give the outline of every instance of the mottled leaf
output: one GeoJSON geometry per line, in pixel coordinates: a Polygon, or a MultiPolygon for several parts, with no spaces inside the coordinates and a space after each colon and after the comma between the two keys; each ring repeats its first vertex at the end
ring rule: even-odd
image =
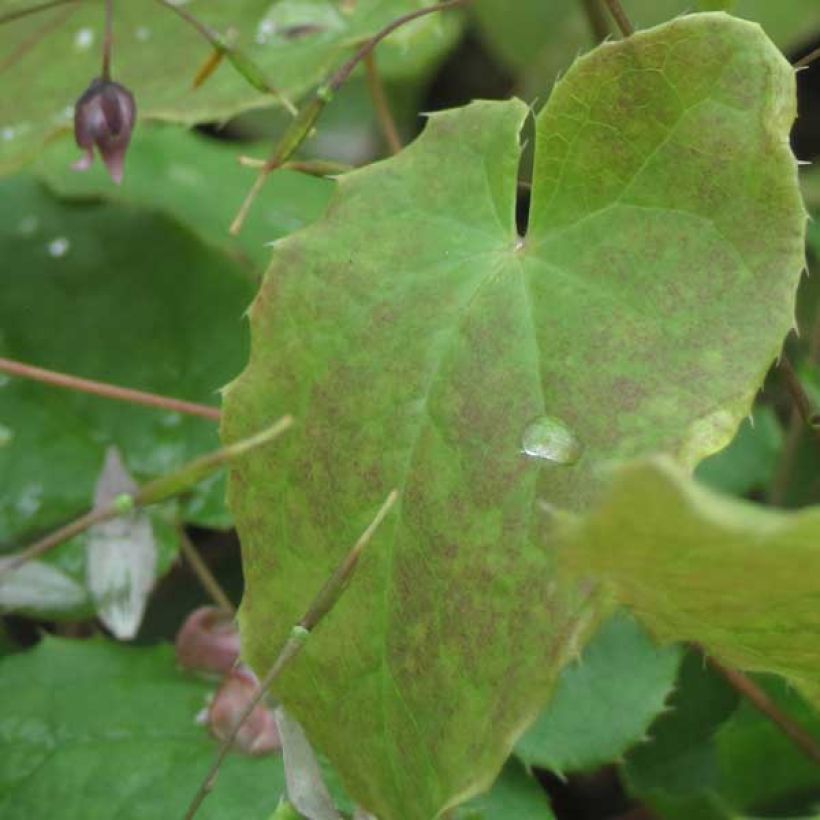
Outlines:
{"type": "Polygon", "coordinates": [[[682,475],[668,460],[649,460],[621,468],[600,507],[572,531],[563,554],[565,565],[576,576],[609,586],[619,603],[627,606],[663,641],[695,641],[730,666],[783,675],[820,705],[820,553],[820,507],[789,514],[718,495],[682,475]]]}
{"type": "MultiPolygon", "coordinates": [[[[71,128],[73,104],[100,70],[104,4],[99,0],[55,7],[4,25],[0,49],[0,173],[31,157],[48,137],[71,128]]],[[[225,36],[230,28],[236,32],[235,44],[257,63],[267,82],[295,100],[351,54],[354,45],[402,14],[429,4],[423,0],[362,0],[346,5],[327,0],[211,0],[183,8],[225,36]]],[[[157,119],[188,123],[223,120],[250,108],[277,104],[277,98],[256,91],[226,60],[199,90],[191,88],[195,74],[213,51],[209,43],[172,11],[153,0],[132,0],[115,4],[113,77],[134,93],[140,120],[157,119]]],[[[380,67],[387,77],[419,72],[446,52],[460,30],[459,14],[433,15],[397,32],[380,48],[380,67]]],[[[22,0],[1,0],[0,12],[20,8],[22,0]]]]}
{"type": "Polygon", "coordinates": [[[539,502],[581,509],[596,495],[603,466],[616,459],[664,449],[690,466],[731,438],[792,320],[795,287],[803,259],[804,216],[787,136],[794,113],[794,72],[757,27],[720,15],[694,16],[600,49],[579,61],[557,87],[537,122],[536,162],[528,233],[519,238],[514,220],[520,127],[529,110],[521,102],[481,103],[433,116],[421,138],[395,158],[344,176],[324,219],[278,245],[265,283],[251,310],[253,350],[249,367],[226,394],[224,436],[232,441],[286,408],[300,418],[298,427],[275,453],[253,454],[235,472],[230,497],[241,535],[247,586],[240,617],[245,655],[260,672],[268,668],[286,631],[394,486],[402,500],[366,551],[350,590],[278,685],[276,692],[338,769],[352,797],[382,820],[424,820],[488,787],[518,737],[547,701],[554,678],[584,632],[586,590],[555,584],[554,557],[539,502]]]}
{"type": "Polygon", "coordinates": [[[548,769],[560,774],[591,769],[616,760],[630,747],[644,738],[648,726],[662,710],[676,678],[680,655],[675,647],[658,648],[633,619],[620,614],[604,624],[587,646],[578,661],[563,670],[549,705],[516,745],[516,755],[528,765],[548,769]]]}
{"type": "MultiPolygon", "coordinates": [[[[215,754],[216,744],[195,719],[209,692],[209,685],[176,669],[172,648],[131,649],[98,640],[80,642],[47,638],[32,651],[0,659],[0,815],[9,820],[55,817],[65,820],[142,820],[153,817],[181,817],[215,754]]],[[[196,816],[218,820],[231,817],[258,818],[269,816],[284,785],[281,757],[250,758],[231,754],[224,764],[218,785],[196,816]]]]}

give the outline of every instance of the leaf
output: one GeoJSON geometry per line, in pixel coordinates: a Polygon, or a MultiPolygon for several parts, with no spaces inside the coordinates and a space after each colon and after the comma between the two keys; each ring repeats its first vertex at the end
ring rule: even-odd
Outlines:
{"type": "MultiPolygon", "coordinates": [[[[693,654],[685,661],[671,711],[657,721],[651,732],[653,740],[629,754],[623,773],[631,792],[647,802],[665,818],[687,820],[701,814],[692,814],[693,806],[709,807],[710,816],[727,820],[740,817],[807,816],[820,802],[820,778],[816,765],[802,754],[780,730],[745,700],[736,709],[737,697],[723,681],[703,665],[702,658],[693,654]]],[[[811,734],[820,732],[820,718],[781,680],[766,678],[757,681],[779,708],[811,734]]]]}
{"type": "Polygon", "coordinates": [[[486,794],[474,799],[457,811],[456,816],[457,820],[524,820],[552,820],[554,816],[543,790],[533,776],[529,774],[519,762],[511,759],[506,764],[490,791],[486,794]]]}
{"type": "MultiPolygon", "coordinates": [[[[0,610],[54,615],[65,611],[72,612],[87,605],[88,595],[85,589],[68,575],[43,562],[33,561],[0,576],[0,610]]],[[[0,569],[7,563],[9,559],[0,559],[0,569]]]]}
{"type": "Polygon", "coordinates": [[[618,759],[629,747],[642,740],[651,721],[661,712],[674,684],[680,659],[677,648],[658,648],[632,618],[622,614],[607,621],[586,647],[579,661],[563,670],[551,702],[516,745],[516,755],[529,767],[538,766],[561,774],[592,769],[618,759]]]}
{"type": "MultiPolygon", "coordinates": [[[[128,640],[134,638],[140,626],[150,592],[154,584],[157,561],[157,548],[148,514],[143,510],[136,510],[130,513],[92,526],[86,534],[86,563],[87,585],[101,621],[119,640],[128,640]]],[[[104,464],[95,488],[94,509],[109,507],[121,494],[133,495],[138,486],[128,472],[116,447],[111,447],[107,450],[104,464]]]]}
{"type": "Polygon", "coordinates": [[[730,439],[792,321],[795,285],[803,262],[803,211],[787,137],[794,111],[794,72],[755,26],[720,15],[694,16],[603,48],[580,60],[557,87],[538,121],[530,226],[522,241],[514,221],[520,127],[529,110],[521,102],[479,103],[432,116],[423,136],[397,157],[343,177],[324,219],[278,244],[265,283],[251,310],[253,348],[250,365],[226,393],[223,437],[232,442],[274,414],[290,410],[300,422],[275,453],[253,454],[234,470],[229,497],[242,541],[246,588],[240,617],[245,655],[261,675],[270,665],[286,633],[394,486],[402,492],[399,505],[369,545],[348,593],[278,684],[276,693],[338,770],[351,797],[382,820],[424,820],[488,787],[518,737],[544,705],[559,670],[588,630],[589,591],[555,583],[555,553],[544,532],[551,523],[535,501],[580,509],[597,493],[604,463],[661,449],[691,465],[730,439]],[[523,448],[556,454],[556,462],[525,455],[523,448]]]}
{"type": "MultiPolygon", "coordinates": [[[[3,298],[0,302],[0,355],[71,374],[213,405],[218,390],[238,368],[247,349],[239,320],[250,298],[251,286],[233,262],[207,248],[167,218],[138,209],[114,205],[66,206],[28,177],[0,181],[0,249],[3,298]]],[[[6,486],[0,497],[0,542],[4,551],[15,549],[87,510],[106,448],[116,443],[138,480],[156,477],[219,445],[213,422],[49,387],[20,379],[3,378],[1,388],[3,421],[14,429],[14,437],[0,451],[0,471],[6,486]]],[[[214,480],[201,485],[183,505],[181,515],[189,521],[225,527],[230,521],[222,501],[222,481],[214,480]]],[[[165,570],[176,551],[176,534],[166,518],[177,513],[173,506],[158,509],[151,519],[160,550],[157,571],[165,570]]],[[[64,569],[77,579],[85,579],[84,542],[77,540],[56,550],[64,569]]]]}
{"type": "MultiPolygon", "coordinates": [[[[37,152],[49,136],[70,130],[73,104],[99,71],[103,16],[102,2],[50,9],[6,24],[0,50],[0,124],[0,173],[10,171],[37,152]]],[[[296,100],[350,55],[355,45],[401,15],[428,4],[423,0],[359,0],[346,11],[330,0],[213,0],[184,9],[223,35],[230,29],[237,31],[236,45],[257,62],[267,82],[296,100]],[[293,36],[294,26],[303,28],[303,36],[293,36]]],[[[279,103],[276,98],[257,91],[225,61],[200,89],[191,89],[194,77],[213,49],[191,26],[154,0],[130,0],[116,5],[114,20],[114,78],[133,92],[141,122],[152,119],[186,123],[223,121],[243,111],[279,103]]],[[[450,48],[460,32],[459,15],[451,13],[424,18],[391,36],[380,48],[380,70],[387,77],[420,73],[450,48]]],[[[0,0],[0,12],[21,8],[20,0],[0,0]]]]}
{"type": "Polygon", "coordinates": [[[177,127],[158,125],[137,128],[128,151],[128,171],[121,186],[113,186],[101,164],[94,165],[87,173],[79,174],[69,169],[77,150],[69,141],[59,140],[49,145],[38,161],[36,172],[59,196],[75,198],[100,197],[160,210],[175,218],[197,234],[202,241],[216,246],[258,268],[267,263],[271,254],[268,244],[318,218],[326,205],[332,186],[329,181],[282,169],[272,175],[250,212],[237,239],[228,236],[227,229],[247,193],[253,173],[237,168],[237,158],[240,148],[200,136],[177,127]]]}
{"type": "MultiPolygon", "coordinates": [[[[122,820],[155,817],[181,817],[215,754],[216,744],[194,720],[209,691],[209,685],[176,670],[171,647],[127,648],[99,640],[78,642],[47,638],[31,651],[1,659],[0,673],[0,814],[9,820],[59,816],[60,820],[109,820],[113,815],[122,820]]],[[[249,758],[231,754],[224,763],[218,784],[197,815],[205,820],[232,817],[259,818],[268,816],[284,786],[281,757],[249,758]]]]}
{"type": "Polygon", "coordinates": [[[574,576],[610,586],[618,602],[628,607],[662,641],[696,641],[729,666],[779,674],[792,681],[820,706],[820,655],[815,651],[820,632],[820,507],[796,513],[786,513],[717,495],[686,477],[666,459],[635,463],[619,470],[600,507],[572,531],[563,552],[564,567],[574,576]]]}

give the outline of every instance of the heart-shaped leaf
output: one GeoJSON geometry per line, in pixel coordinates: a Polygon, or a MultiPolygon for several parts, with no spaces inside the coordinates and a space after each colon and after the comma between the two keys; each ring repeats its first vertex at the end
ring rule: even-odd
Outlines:
{"type": "Polygon", "coordinates": [[[549,518],[538,502],[581,510],[596,495],[603,464],[660,449],[690,466],[731,438],[792,321],[795,288],[803,260],[804,215],[787,135],[794,116],[794,72],[758,27],[718,14],[692,16],[599,49],[575,63],[539,116],[530,220],[525,238],[517,236],[515,217],[520,128],[529,110],[522,102],[481,103],[433,116],[421,138],[392,160],[344,176],[324,220],[277,245],[271,270],[251,311],[251,364],[226,394],[224,434],[229,441],[256,429],[273,415],[293,411],[299,426],[275,452],[252,454],[236,469],[230,497],[243,544],[246,590],[241,613],[244,652],[260,674],[270,665],[287,631],[393,486],[401,491],[400,505],[369,546],[350,590],[276,689],[316,746],[333,760],[354,800],[383,820],[427,820],[489,785],[515,741],[547,699],[556,675],[584,633],[590,592],[582,586],[557,584],[549,518]]]}

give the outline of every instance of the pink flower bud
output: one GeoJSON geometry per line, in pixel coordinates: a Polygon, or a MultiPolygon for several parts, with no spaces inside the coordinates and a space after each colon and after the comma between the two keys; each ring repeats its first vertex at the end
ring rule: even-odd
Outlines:
{"type": "Polygon", "coordinates": [[[119,185],[123,176],[124,159],[136,118],[136,106],[132,94],[120,84],[107,80],[95,79],[75,104],[74,119],[74,131],[76,144],[86,152],[72,167],[76,170],[87,170],[93,162],[93,149],[96,145],[112,180],[119,185]]]}
{"type": "Polygon", "coordinates": [[[240,638],[231,615],[216,607],[206,606],[194,610],[187,618],[178,632],[176,639],[176,653],[179,664],[188,669],[223,674],[230,671],[238,659],[240,648],[240,638]]]}
{"type": "MultiPolygon", "coordinates": [[[[224,741],[229,737],[245,708],[258,693],[259,687],[257,677],[246,667],[240,666],[231,670],[226,676],[210,704],[208,711],[208,723],[211,733],[218,739],[224,741]]],[[[234,748],[246,754],[259,756],[281,749],[281,743],[273,712],[260,702],[254,709],[240,728],[234,743],[234,748]]]]}

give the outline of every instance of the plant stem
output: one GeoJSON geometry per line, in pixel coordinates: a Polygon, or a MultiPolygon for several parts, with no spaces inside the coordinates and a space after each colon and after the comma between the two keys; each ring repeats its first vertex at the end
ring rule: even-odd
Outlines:
{"type": "Polygon", "coordinates": [[[77,3],[79,0],[50,0],[47,2],[43,2],[29,6],[0,15],[0,25],[4,24],[8,22],[58,6],[70,3],[77,3]]]}
{"type": "Polygon", "coordinates": [[[197,483],[227,463],[236,459],[250,451],[271,442],[292,426],[293,420],[291,416],[284,416],[268,428],[256,434],[189,462],[171,473],[143,484],[131,495],[126,494],[118,497],[108,505],[92,510],[53,532],[16,554],[9,557],[9,561],[0,568],[0,577],[17,569],[29,561],[37,558],[69,539],[80,534],[96,524],[153,504],[158,503],[185,492],[197,483]]]}
{"type": "Polygon", "coordinates": [[[110,81],[111,77],[111,57],[113,42],[113,0],[105,0],[105,13],[104,34],[102,48],[102,61],[101,76],[104,81],[110,81]]]}
{"type": "Polygon", "coordinates": [[[256,695],[239,716],[230,734],[219,748],[216,757],[187,810],[184,820],[191,820],[213,787],[220,768],[243,724],[266,695],[268,690],[287,666],[299,653],[312,632],[335,604],[349,583],[362,552],[397,500],[399,492],[392,490],[372,521],[320,590],[299,622],[294,626],[279,652],[275,661],[261,681],[256,695]]]}
{"type": "Polygon", "coordinates": [[[593,38],[596,43],[601,43],[609,37],[611,32],[610,27],[601,5],[601,0],[581,0],[589,25],[593,38]]]}
{"type": "Polygon", "coordinates": [[[354,55],[347,61],[329,78],[327,82],[318,88],[311,99],[300,109],[295,119],[277,143],[271,156],[260,171],[258,176],[228,230],[233,236],[239,233],[250,209],[270,173],[284,164],[295,152],[310,133],[323,108],[349,77],[358,64],[372,53],[378,44],[397,29],[410,22],[426,15],[466,5],[471,0],[445,0],[439,3],[413,11],[394,20],[370,38],[366,40],[354,55]]]}
{"type": "Polygon", "coordinates": [[[610,12],[622,34],[625,38],[630,36],[636,31],[619,0],[604,0],[610,12]]]}
{"type": "Polygon", "coordinates": [[[389,149],[392,154],[396,154],[403,148],[395,121],[390,110],[381,78],[378,72],[374,54],[372,52],[364,58],[364,64],[368,89],[380,126],[389,149]]]}
{"type": "Polygon", "coordinates": [[[778,707],[760,687],[740,671],[728,668],[704,652],[704,656],[709,664],[717,672],[737,691],[768,719],[805,755],[815,763],[820,765],[820,744],[788,715],[781,711],[778,707]]]}
{"type": "Polygon", "coordinates": [[[786,388],[792,400],[794,407],[803,423],[808,427],[812,428],[814,415],[812,403],[805,391],[788,356],[783,352],[779,366],[779,371],[783,377],[786,388]]]}
{"type": "Polygon", "coordinates": [[[215,421],[219,421],[221,415],[218,408],[194,403],[146,392],[82,378],[30,365],[10,359],[0,358],[0,373],[16,376],[79,392],[83,392],[109,399],[181,413],[215,421]]]}
{"type": "MultiPolygon", "coordinates": [[[[295,161],[291,160],[282,164],[280,168],[284,170],[291,170],[313,176],[324,177],[343,174],[353,170],[355,166],[340,162],[321,160],[313,160],[295,161]]],[[[262,169],[266,164],[267,160],[241,155],[237,158],[239,166],[256,169],[262,169]]]]}
{"type": "Polygon", "coordinates": [[[820,47],[814,49],[795,62],[792,66],[796,69],[805,68],[820,58],[820,47]]]}
{"type": "Polygon", "coordinates": [[[180,549],[204,590],[208,593],[216,605],[232,615],[235,614],[235,609],[231,601],[186,533],[184,527],[179,526],[180,549]]]}

